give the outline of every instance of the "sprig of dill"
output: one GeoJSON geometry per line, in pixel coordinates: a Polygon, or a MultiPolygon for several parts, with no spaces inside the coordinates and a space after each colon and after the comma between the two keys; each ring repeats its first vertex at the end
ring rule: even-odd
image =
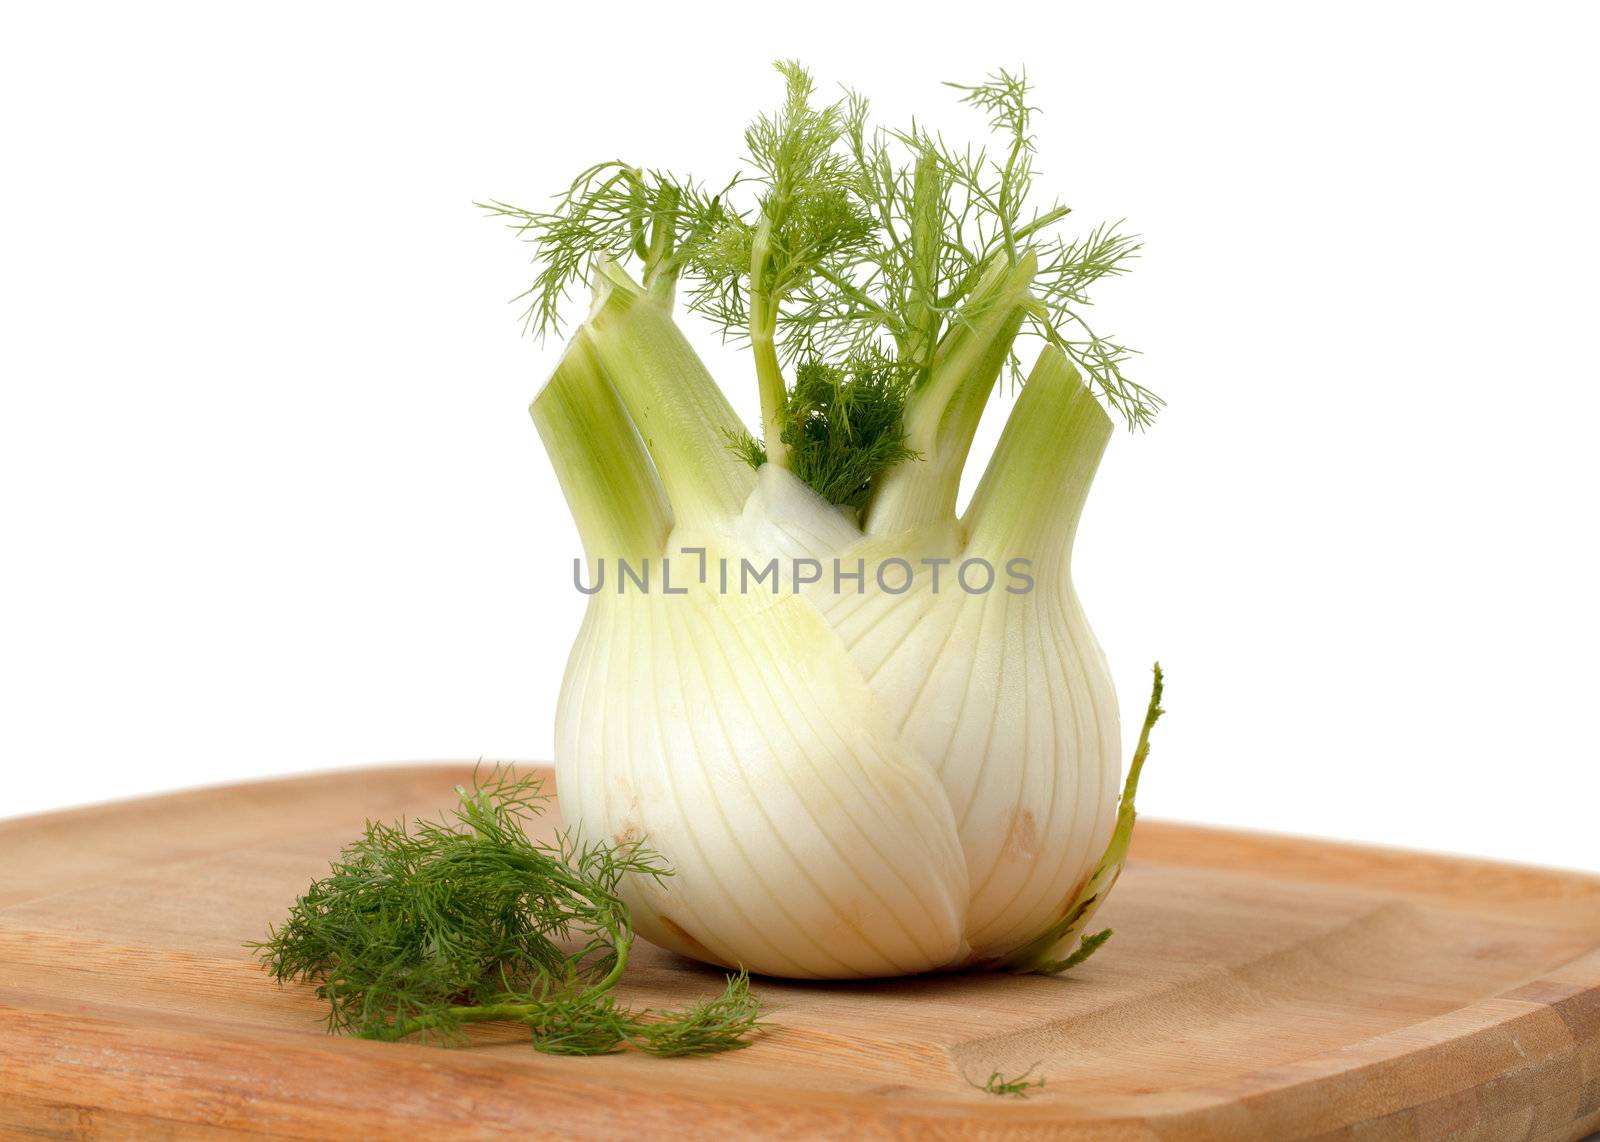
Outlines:
{"type": "MultiPolygon", "coordinates": [[[[839,368],[814,358],[799,365],[783,411],[782,441],[788,446],[793,474],[831,502],[851,509],[861,509],[870,494],[874,479],[888,468],[918,455],[904,443],[903,412],[910,378],[906,371],[884,353],[867,349],[839,368]]],[[[767,459],[764,445],[746,432],[731,442],[735,451],[758,469],[767,459]]]]}
{"type": "Polygon", "coordinates": [[[743,973],[729,977],[722,994],[680,1010],[633,1010],[619,1003],[614,990],[625,969],[635,935],[617,886],[628,872],[658,878],[671,874],[658,857],[641,848],[580,844],[564,833],[553,844],[530,839],[524,825],[545,806],[539,779],[498,768],[468,788],[458,787],[459,805],[439,820],[369,824],[361,838],[344,847],[327,876],[314,881],[295,903],[287,920],[252,947],[274,979],[310,983],[328,1004],[328,1030],[388,1041],[415,1035],[424,1041],[457,1044],[467,1023],[515,1021],[527,1027],[534,1048],[552,1054],[601,1055],[629,1046],[656,1055],[706,1054],[746,1046],[759,1027],[758,1004],[743,973]]]}
{"type": "MultiPolygon", "coordinates": [[[[876,358],[888,358],[908,383],[886,391],[904,406],[930,376],[939,346],[949,334],[976,321],[989,303],[983,284],[1030,253],[1038,261],[1020,335],[1061,350],[1132,429],[1149,425],[1163,401],[1126,374],[1135,349],[1092,328],[1085,313],[1097,283],[1125,272],[1142,245],[1118,223],[1100,224],[1074,237],[1062,230],[1071,210],[1056,200],[1036,205],[1032,89],[1025,73],[1000,70],[977,84],[947,84],[988,120],[993,147],[955,146],[918,123],[899,130],[872,125],[867,98],[848,89],[833,103],[820,103],[812,76],[795,61],[778,61],[786,93],[779,110],[757,116],[744,135],[748,168],[713,194],[694,179],[611,160],[584,170],[550,210],[531,211],[496,201],[479,204],[533,243],[537,275],[525,294],[527,326],[541,335],[559,331],[567,294],[598,258],[636,264],[647,290],[670,302],[681,279],[687,306],[754,351],[764,437],[752,450],[742,437],[733,444],[751,460],[771,458],[798,471],[795,409],[813,407],[819,368],[849,378],[876,358]]],[[[885,444],[865,419],[898,421],[878,400],[833,401],[822,425],[801,433],[807,440],[844,442],[801,477],[834,502],[859,506],[866,483],[840,474],[853,464],[876,472],[913,455],[885,444]],[[845,456],[870,438],[880,450],[858,461],[845,456]]],[[[1006,367],[1014,383],[1024,381],[1025,363],[1012,343],[1006,367]]]]}
{"type": "Polygon", "coordinates": [[[899,130],[871,125],[869,100],[853,90],[831,105],[814,106],[815,86],[809,73],[795,61],[779,61],[787,92],[780,112],[758,116],[745,135],[752,175],[734,177],[715,195],[694,180],[613,161],[583,171],[550,211],[528,211],[496,200],[479,205],[511,222],[534,245],[539,274],[527,293],[529,326],[541,333],[560,331],[560,304],[595,256],[640,260],[646,279],[682,273],[692,280],[688,303],[736,339],[750,336],[751,293],[773,294],[784,360],[843,355],[885,338],[906,367],[925,370],[941,335],[964,318],[960,311],[988,265],[1033,247],[1041,265],[1033,286],[1041,306],[1029,317],[1029,330],[1073,359],[1131,427],[1148,424],[1163,402],[1122,371],[1134,350],[1091,329],[1084,314],[1094,284],[1125,272],[1142,245],[1118,223],[1101,224],[1075,238],[1059,232],[1071,210],[1058,201],[1029,205],[1035,179],[1032,87],[1025,73],[1001,69],[977,84],[948,84],[965,103],[986,114],[997,148],[954,145],[919,124],[899,130]],[[753,268],[752,249],[764,225],[769,232],[767,258],[753,268]],[[755,190],[755,201],[740,209],[731,199],[740,186],[755,190]]]}
{"type": "Polygon", "coordinates": [[[642,262],[645,285],[670,303],[679,273],[730,220],[723,198],[738,181],[737,177],[719,193],[709,193],[702,184],[660,171],[639,169],[617,160],[599,163],[579,173],[551,210],[533,211],[496,200],[476,204],[490,215],[500,217],[535,246],[538,272],[532,285],[514,300],[528,303],[523,315],[526,330],[541,337],[562,331],[562,311],[573,287],[583,279],[597,259],[642,262]]]}
{"type": "Polygon", "coordinates": [[[1047,1084],[1044,1075],[1033,1078],[1034,1073],[1041,1064],[1037,1062],[1020,1075],[1009,1079],[1000,1070],[993,1071],[982,1085],[968,1079],[970,1084],[992,1095],[1005,1097],[1026,1098],[1031,1090],[1041,1089],[1047,1084]]]}

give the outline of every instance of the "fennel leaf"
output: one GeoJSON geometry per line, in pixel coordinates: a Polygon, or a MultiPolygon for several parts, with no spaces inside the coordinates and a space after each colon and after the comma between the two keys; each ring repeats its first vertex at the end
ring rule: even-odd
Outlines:
{"type": "Polygon", "coordinates": [[[644,848],[579,844],[564,833],[553,844],[531,840],[524,826],[546,801],[537,776],[518,777],[500,768],[468,789],[458,786],[459,804],[441,820],[367,824],[363,837],[345,846],[328,875],[313,882],[295,903],[286,921],[252,946],[274,979],[311,983],[328,1004],[328,1030],[374,1039],[461,1043],[467,1023],[521,1022],[536,1049],[553,1054],[602,1055],[628,1046],[657,1055],[703,1054],[744,1047],[759,1028],[758,1004],[743,973],[729,977],[722,994],[681,1010],[633,1010],[619,1003],[614,990],[624,971],[635,935],[617,888],[624,874],[667,877],[669,870],[644,848]]]}
{"type": "MultiPolygon", "coordinates": [[[[906,445],[903,417],[910,376],[888,355],[869,349],[850,359],[843,368],[814,359],[800,364],[783,409],[782,440],[788,446],[793,473],[831,503],[859,510],[866,502],[876,476],[902,461],[918,455],[906,445]]],[[[765,446],[745,432],[729,442],[736,452],[757,469],[767,460],[765,446]]]]}
{"type": "Polygon", "coordinates": [[[1036,146],[1031,84],[1024,73],[1000,70],[977,84],[949,84],[961,100],[988,117],[991,146],[955,145],[915,121],[905,130],[873,125],[867,98],[847,89],[832,103],[819,102],[812,75],[794,61],[778,61],[786,96],[776,112],[758,114],[744,133],[746,168],[712,192],[693,178],[610,159],[582,171],[550,209],[529,210],[494,199],[478,205],[510,225],[534,247],[536,277],[525,294],[527,328],[541,336],[560,331],[570,293],[600,260],[634,265],[649,294],[670,307],[681,280],[686,306],[753,351],[763,414],[757,447],[736,442],[748,459],[788,466],[831,501],[857,507],[869,493],[855,472],[882,471],[917,455],[880,436],[829,437],[849,418],[825,417],[822,427],[797,430],[794,404],[813,405],[804,371],[821,367],[849,377],[862,360],[885,356],[909,379],[905,400],[929,380],[942,345],[983,317],[995,272],[1035,263],[1026,315],[1001,351],[1013,383],[1026,379],[1021,339],[1058,349],[1081,369],[1091,387],[1133,429],[1149,425],[1164,402],[1125,372],[1135,350],[1091,327],[1086,314],[1097,284],[1126,272],[1142,245],[1119,221],[1073,235],[1062,230],[1071,209],[1055,200],[1033,203],[1036,146]],[[806,460],[794,452],[820,436],[823,455],[806,460]]]}

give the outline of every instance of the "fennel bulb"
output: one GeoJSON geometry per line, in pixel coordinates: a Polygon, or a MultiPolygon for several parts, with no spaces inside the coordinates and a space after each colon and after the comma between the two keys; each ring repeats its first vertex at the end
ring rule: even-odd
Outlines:
{"type": "Polygon", "coordinates": [[[587,271],[595,302],[531,410],[581,531],[590,597],[561,691],[556,724],[556,776],[564,815],[585,837],[659,852],[675,875],[628,877],[620,888],[639,932],[653,942],[705,961],[772,975],[830,978],[885,976],[972,966],[1059,971],[1104,941],[1084,932],[1125,858],[1134,786],[1158,705],[1154,699],[1119,809],[1119,714],[1107,667],[1070,582],[1076,524],[1113,426],[1101,399],[1139,426],[1160,402],[1121,374],[1126,351],[1089,333],[1078,313],[1088,283],[1119,271],[1138,243],[1104,227],[1077,241],[1049,235],[1067,209],[1023,212],[1032,154],[1026,84],[1004,72],[964,97],[989,113],[1006,146],[1000,161],[951,151],[933,135],[869,131],[863,99],[816,109],[807,73],[783,63],[789,97],[780,114],[758,118],[745,139],[765,192],[748,212],[692,183],[609,163],[583,173],[553,213],[494,206],[534,240],[542,267],[529,315],[544,330],[571,281],[587,271]],[[692,308],[749,340],[762,402],[762,440],[746,431],[671,316],[681,280],[692,308]],[[969,508],[956,515],[958,483],[983,409],[1002,372],[1023,370],[1016,349],[1025,334],[1043,343],[969,508]]]}

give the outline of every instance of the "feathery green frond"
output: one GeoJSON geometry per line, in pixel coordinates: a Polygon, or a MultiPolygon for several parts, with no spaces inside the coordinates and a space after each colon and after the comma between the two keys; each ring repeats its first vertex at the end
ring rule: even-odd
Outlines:
{"type": "Polygon", "coordinates": [[[671,872],[646,849],[580,843],[564,833],[552,844],[529,839],[524,826],[544,808],[539,781],[498,768],[470,789],[458,788],[459,804],[445,819],[390,823],[369,822],[363,836],[345,847],[328,875],[313,882],[295,903],[286,922],[252,947],[278,982],[308,982],[328,1004],[328,1030],[388,1041],[416,1035],[425,1041],[457,1042],[468,1023],[516,1021],[528,1027],[534,1047],[551,1054],[604,1054],[630,1043],[652,1053],[705,1053],[743,1046],[758,1026],[757,1004],[742,973],[730,977],[723,995],[678,1012],[630,1011],[614,997],[634,936],[618,887],[626,874],[663,878],[671,872]]]}
{"type": "MultiPolygon", "coordinates": [[[[916,455],[905,443],[903,415],[910,384],[910,374],[884,353],[866,348],[838,368],[813,357],[799,365],[783,411],[782,438],[790,451],[792,473],[830,502],[857,510],[865,505],[876,475],[916,455]]],[[[764,447],[747,434],[730,440],[730,446],[755,468],[767,461],[764,447]]]]}
{"type": "MultiPolygon", "coordinates": [[[[948,84],[965,104],[986,115],[996,148],[954,145],[917,123],[900,130],[872,126],[867,98],[851,90],[833,103],[818,103],[814,78],[795,61],[779,61],[785,96],[777,111],[757,115],[744,134],[749,170],[712,195],[696,181],[611,160],[585,170],[549,211],[526,211],[497,201],[483,205],[533,241],[539,272],[526,294],[528,327],[541,334],[556,329],[570,290],[597,257],[637,261],[646,284],[668,299],[681,275],[687,307],[709,319],[730,340],[754,345],[769,436],[788,386],[781,370],[813,357],[836,364],[872,351],[890,352],[916,381],[925,378],[942,338],[979,315],[970,307],[985,270],[997,262],[1012,265],[1030,248],[1038,259],[1036,306],[1021,335],[1058,348],[1081,369],[1101,398],[1133,428],[1150,424],[1163,401],[1126,373],[1135,350],[1091,327],[1085,315],[1094,286],[1127,270],[1142,244],[1116,222],[1073,237],[1061,228],[1071,211],[1058,201],[1033,202],[1036,108],[1027,74],[1001,69],[978,84],[948,84]]],[[[1024,379],[1023,353],[1012,351],[1009,371],[1014,382],[1024,379]]]]}
{"type": "Polygon", "coordinates": [[[476,204],[491,215],[507,219],[510,226],[535,246],[535,262],[539,269],[532,285],[514,300],[526,302],[525,328],[541,337],[562,331],[562,312],[571,298],[572,288],[586,278],[596,260],[639,261],[645,285],[670,301],[672,290],[684,265],[698,259],[700,247],[726,224],[724,199],[733,182],[716,194],[709,194],[701,184],[658,171],[645,171],[613,159],[593,166],[580,173],[550,211],[532,211],[495,200],[476,204]]]}

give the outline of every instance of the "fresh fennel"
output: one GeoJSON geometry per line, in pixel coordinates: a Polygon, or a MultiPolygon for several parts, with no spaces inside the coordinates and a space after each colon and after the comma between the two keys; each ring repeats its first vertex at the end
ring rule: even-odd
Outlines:
{"type": "Polygon", "coordinates": [[[578,844],[564,834],[554,845],[529,840],[524,825],[543,806],[539,780],[498,769],[471,789],[458,788],[459,804],[447,820],[388,824],[369,822],[363,837],[345,847],[338,861],[297,900],[286,922],[253,947],[278,981],[312,982],[329,1006],[328,1029],[380,1040],[460,1041],[466,1024],[513,1021],[528,1028],[534,1048],[551,1054],[604,1055],[627,1046],[656,1055],[707,1054],[746,1046],[759,1025],[757,1005],[743,972],[730,977],[721,995],[678,1011],[632,1011],[614,996],[635,938],[616,886],[625,874],[659,879],[671,875],[657,858],[641,848],[578,844]]]}
{"type": "Polygon", "coordinates": [[[784,61],[785,101],[745,132],[748,172],[716,185],[612,160],[584,170],[548,211],[486,203],[533,244],[537,274],[525,297],[531,330],[558,332],[569,295],[585,278],[595,299],[531,410],[570,505],[592,569],[700,559],[701,576],[677,593],[627,590],[624,576],[591,596],[557,706],[556,763],[564,814],[586,834],[624,846],[646,840],[679,874],[670,881],[625,872],[616,886],[645,938],[708,962],[774,975],[845,978],[972,967],[1058,972],[1081,962],[1107,938],[1085,929],[1125,861],[1134,790],[1158,707],[1161,675],[1119,809],[1119,716],[1108,670],[1070,582],[1070,556],[1079,516],[1117,414],[1131,429],[1148,426],[1162,402],[1124,372],[1132,350],[1090,329],[1084,314],[1094,284],[1125,271],[1140,242],[1112,224],[1069,236],[1065,205],[1030,203],[1035,153],[1028,82],[1006,71],[956,92],[989,120],[995,149],[959,148],[923,127],[875,128],[860,94],[822,103],[806,70],[784,61]],[[672,317],[678,303],[747,348],[762,411],[759,435],[743,426],[672,317]],[[981,415],[1001,376],[1024,383],[968,509],[957,515],[958,487],[981,415]],[[792,590],[730,589],[705,566],[792,561],[792,590]],[[1029,589],[993,589],[994,568],[1021,569],[1029,589]],[[912,572],[901,590],[880,577],[887,564],[912,572]],[[833,579],[801,579],[800,568],[832,566],[833,579]]]}

